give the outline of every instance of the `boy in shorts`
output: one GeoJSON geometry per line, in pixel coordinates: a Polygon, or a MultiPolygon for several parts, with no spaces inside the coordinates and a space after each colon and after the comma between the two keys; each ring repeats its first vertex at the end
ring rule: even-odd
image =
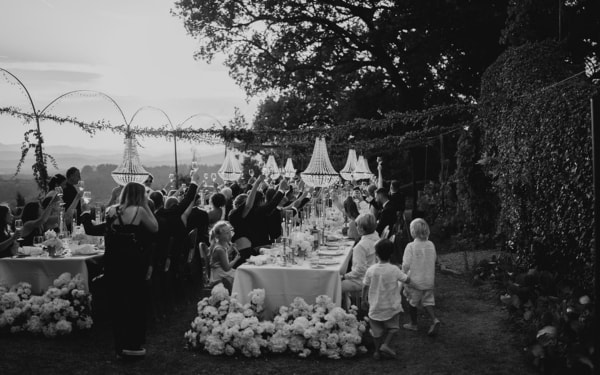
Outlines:
{"type": "Polygon", "coordinates": [[[411,322],[402,326],[408,330],[417,331],[417,306],[423,306],[432,319],[432,323],[427,334],[434,337],[437,333],[439,328],[440,322],[436,317],[434,311],[435,302],[434,297],[435,266],[436,260],[436,250],[434,245],[429,239],[430,230],[426,221],[419,218],[412,221],[410,225],[410,233],[414,240],[406,246],[403,258],[402,270],[409,275],[412,281],[410,285],[405,286],[404,293],[409,303],[409,311],[411,322]]]}
{"type": "Polygon", "coordinates": [[[375,250],[378,262],[367,269],[363,282],[363,289],[362,294],[364,309],[368,304],[369,313],[370,331],[375,343],[374,359],[380,359],[382,353],[387,356],[395,357],[396,353],[390,346],[392,338],[399,329],[399,313],[402,312],[399,281],[410,284],[410,278],[396,266],[391,264],[390,260],[394,250],[394,244],[385,238],[375,243],[375,250]]]}

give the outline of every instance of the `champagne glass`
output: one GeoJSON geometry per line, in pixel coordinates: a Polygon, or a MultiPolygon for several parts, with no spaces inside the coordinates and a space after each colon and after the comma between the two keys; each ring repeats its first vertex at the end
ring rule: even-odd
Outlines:
{"type": "Polygon", "coordinates": [[[85,187],[85,183],[84,180],[80,180],[78,184],[79,190],[82,191],[83,191],[85,187]]]}
{"type": "Polygon", "coordinates": [[[254,175],[254,169],[252,168],[250,168],[248,172],[250,177],[253,177],[254,175]]]}
{"type": "Polygon", "coordinates": [[[198,165],[197,161],[193,160],[195,161],[192,161],[191,167],[194,172],[198,169],[198,165]]]}
{"type": "Polygon", "coordinates": [[[89,191],[84,191],[83,196],[84,197],[82,197],[85,204],[89,204],[92,198],[91,192],[89,191]]]}
{"type": "Polygon", "coordinates": [[[15,231],[20,232],[22,231],[23,227],[23,221],[20,219],[18,219],[14,221],[15,231]]]}
{"type": "Polygon", "coordinates": [[[170,173],[168,178],[169,178],[170,183],[173,183],[175,178],[174,174],[172,173],[170,173]]]}
{"type": "Polygon", "coordinates": [[[208,180],[209,176],[209,174],[205,172],[203,175],[203,177],[205,181],[208,180]]]}
{"type": "Polygon", "coordinates": [[[211,178],[214,184],[215,181],[216,183],[217,178],[217,174],[213,172],[212,174],[211,172],[211,178]]]}
{"type": "Polygon", "coordinates": [[[64,206],[65,203],[62,201],[63,193],[64,193],[62,187],[59,186],[54,189],[56,194],[61,200],[60,206],[64,206]]]}

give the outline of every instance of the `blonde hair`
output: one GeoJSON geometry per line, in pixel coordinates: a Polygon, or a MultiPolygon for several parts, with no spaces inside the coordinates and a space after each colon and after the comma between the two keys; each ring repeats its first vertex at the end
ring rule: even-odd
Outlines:
{"type": "Polygon", "coordinates": [[[355,220],[358,229],[359,227],[363,233],[364,234],[370,234],[374,232],[376,230],[377,224],[376,218],[370,213],[363,213],[358,216],[355,220]]]}
{"type": "Polygon", "coordinates": [[[128,182],[125,186],[121,192],[120,199],[120,205],[124,208],[131,206],[142,206],[145,200],[147,200],[145,187],[141,184],[136,182],[128,182]]]}
{"type": "Polygon", "coordinates": [[[210,231],[209,237],[211,244],[213,244],[217,242],[217,238],[227,229],[232,228],[231,224],[227,221],[223,220],[216,222],[215,224],[210,231]]]}
{"type": "Polygon", "coordinates": [[[423,240],[428,240],[430,233],[430,229],[427,223],[424,219],[418,218],[413,220],[410,224],[410,233],[413,238],[417,238],[423,240]]]}

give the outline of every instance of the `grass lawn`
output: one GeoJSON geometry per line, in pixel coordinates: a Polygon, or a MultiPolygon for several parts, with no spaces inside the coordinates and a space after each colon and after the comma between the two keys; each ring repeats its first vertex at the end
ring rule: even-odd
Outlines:
{"type": "MultiPolygon", "coordinates": [[[[485,287],[473,288],[463,277],[440,274],[436,276],[436,310],[442,323],[439,336],[432,339],[425,334],[430,323],[424,313],[420,314],[419,332],[401,330],[392,344],[398,355],[396,360],[374,361],[371,356],[372,347],[368,354],[351,359],[332,360],[316,357],[301,359],[289,354],[270,355],[255,359],[240,357],[215,357],[186,349],[183,335],[196,313],[194,304],[183,307],[164,322],[149,329],[147,337],[147,358],[136,362],[124,363],[114,358],[111,326],[105,321],[97,321],[89,332],[56,339],[49,339],[21,335],[0,337],[0,374],[189,374],[229,374],[233,373],[254,374],[404,374],[527,374],[534,373],[522,356],[522,338],[511,329],[507,314],[499,304],[495,292],[485,287]]],[[[409,320],[405,313],[401,318],[402,324],[409,320]]],[[[449,262],[453,254],[447,254],[449,262]]],[[[444,263],[444,254],[439,257],[444,263]]]]}

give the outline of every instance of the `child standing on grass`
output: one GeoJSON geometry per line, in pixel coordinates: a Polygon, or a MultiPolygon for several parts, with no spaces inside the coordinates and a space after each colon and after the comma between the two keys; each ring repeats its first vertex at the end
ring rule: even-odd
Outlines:
{"type": "Polygon", "coordinates": [[[411,284],[404,287],[404,293],[409,303],[409,311],[411,322],[402,326],[408,330],[417,331],[417,306],[423,306],[431,318],[433,322],[428,331],[428,335],[433,336],[437,334],[439,328],[440,322],[436,317],[434,313],[434,291],[436,252],[434,244],[428,240],[430,232],[427,222],[421,218],[417,218],[412,221],[410,225],[410,233],[414,240],[406,246],[403,258],[402,270],[410,276],[411,280],[411,284]]]}
{"type": "Polygon", "coordinates": [[[370,331],[375,343],[375,349],[374,358],[378,360],[382,353],[388,356],[395,357],[396,354],[390,346],[392,338],[399,329],[399,313],[402,312],[399,281],[410,284],[410,278],[396,266],[391,264],[390,260],[394,250],[394,244],[385,238],[375,243],[375,251],[378,262],[367,269],[363,282],[362,296],[364,309],[368,307],[369,313],[370,331]]]}

